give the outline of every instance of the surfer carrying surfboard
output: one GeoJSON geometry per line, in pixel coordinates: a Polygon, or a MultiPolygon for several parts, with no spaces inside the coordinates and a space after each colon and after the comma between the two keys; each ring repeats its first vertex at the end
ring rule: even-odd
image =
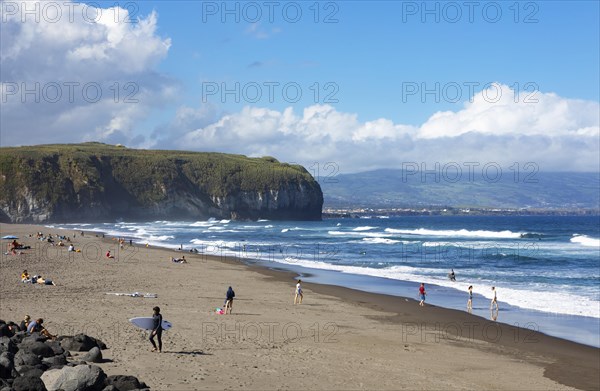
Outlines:
{"type": "Polygon", "coordinates": [[[160,309],[157,305],[153,309],[154,313],[152,318],[154,323],[149,339],[153,346],[152,352],[162,352],[162,330],[163,332],[162,323],[163,319],[160,313],[160,309]],[[156,335],[158,342],[158,350],[154,339],[156,335]]]}

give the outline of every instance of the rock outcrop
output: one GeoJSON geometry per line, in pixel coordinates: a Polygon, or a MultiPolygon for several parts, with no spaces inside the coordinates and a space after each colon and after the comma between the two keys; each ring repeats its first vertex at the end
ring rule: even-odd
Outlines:
{"type": "Polygon", "coordinates": [[[110,221],[117,219],[130,219],[149,221],[163,219],[207,219],[211,217],[223,219],[248,220],[264,219],[279,220],[320,220],[323,198],[320,186],[303,166],[280,163],[273,158],[249,158],[241,155],[151,150],[137,150],[97,143],[0,148],[0,221],[16,223],[110,221]]]}
{"type": "MultiPolygon", "coordinates": [[[[58,340],[51,340],[37,333],[30,334],[16,329],[10,329],[8,335],[0,336],[0,391],[106,391],[119,391],[140,390],[149,391],[149,387],[134,376],[128,375],[114,375],[108,376],[98,365],[89,364],[103,362],[101,350],[108,348],[102,341],[83,334],[59,337],[58,340]],[[88,353],[69,361],[66,357],[71,357],[69,350],[65,350],[61,345],[71,347],[78,351],[88,353]]],[[[0,325],[7,325],[4,321],[0,319],[0,325]]]]}

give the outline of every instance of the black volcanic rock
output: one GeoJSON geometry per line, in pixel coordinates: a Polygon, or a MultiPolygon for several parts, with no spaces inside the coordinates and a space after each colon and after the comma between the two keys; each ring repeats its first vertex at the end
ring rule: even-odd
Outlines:
{"type": "Polygon", "coordinates": [[[90,350],[84,358],[90,361],[101,362],[102,358],[101,349],[108,348],[102,341],[84,334],[79,334],[75,336],[61,336],[60,340],[48,339],[38,333],[27,335],[20,333],[11,338],[0,336],[0,391],[43,391],[47,389],[69,391],[98,391],[105,390],[122,391],[134,389],[147,389],[146,385],[133,376],[112,376],[109,380],[106,374],[99,366],[89,365],[82,361],[68,362],[69,351],[64,349],[61,344],[83,351],[90,350]]]}

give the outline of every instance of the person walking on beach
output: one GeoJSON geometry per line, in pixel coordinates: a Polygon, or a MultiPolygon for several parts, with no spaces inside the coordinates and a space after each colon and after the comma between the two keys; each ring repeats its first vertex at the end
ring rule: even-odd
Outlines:
{"type": "Polygon", "coordinates": [[[424,283],[421,283],[420,287],[419,288],[420,301],[419,305],[422,306],[424,306],[425,299],[426,295],[425,286],[424,288],[424,283]]]}
{"type": "Polygon", "coordinates": [[[229,314],[231,314],[232,310],[232,306],[233,300],[235,296],[235,292],[233,290],[231,286],[229,286],[228,290],[226,293],[225,310],[225,314],[227,314],[229,310],[229,314]]]}
{"type": "Polygon", "coordinates": [[[153,346],[152,352],[162,352],[162,330],[163,332],[162,323],[162,316],[160,313],[160,309],[157,305],[153,309],[153,328],[149,339],[153,346]],[[154,339],[155,335],[157,337],[158,345],[158,350],[154,339]]]}
{"type": "Polygon", "coordinates": [[[467,303],[467,309],[470,314],[472,311],[472,300],[473,296],[472,289],[473,291],[473,287],[472,285],[468,287],[468,289],[469,297],[467,303]]]}
{"type": "Polygon", "coordinates": [[[496,291],[495,287],[492,287],[493,295],[494,295],[491,301],[490,305],[490,309],[492,309],[495,304],[496,310],[497,312],[499,308],[498,307],[496,291]]]}
{"type": "Polygon", "coordinates": [[[300,278],[297,282],[296,287],[294,300],[294,304],[301,304],[303,299],[303,294],[301,286],[301,282],[300,278]]]}

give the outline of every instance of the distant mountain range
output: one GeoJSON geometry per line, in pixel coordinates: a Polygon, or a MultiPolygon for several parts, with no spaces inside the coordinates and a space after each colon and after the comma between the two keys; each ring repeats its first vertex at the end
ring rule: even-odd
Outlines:
{"type": "Polygon", "coordinates": [[[321,178],[320,182],[324,195],[324,208],[345,208],[360,207],[383,208],[453,207],[478,208],[585,209],[600,209],[600,173],[564,172],[535,172],[531,170],[525,173],[505,172],[499,176],[496,170],[490,170],[490,174],[484,177],[480,170],[470,177],[468,172],[463,172],[459,178],[455,169],[446,172],[429,172],[424,176],[414,170],[382,169],[360,173],[338,175],[334,177],[321,178]]]}

